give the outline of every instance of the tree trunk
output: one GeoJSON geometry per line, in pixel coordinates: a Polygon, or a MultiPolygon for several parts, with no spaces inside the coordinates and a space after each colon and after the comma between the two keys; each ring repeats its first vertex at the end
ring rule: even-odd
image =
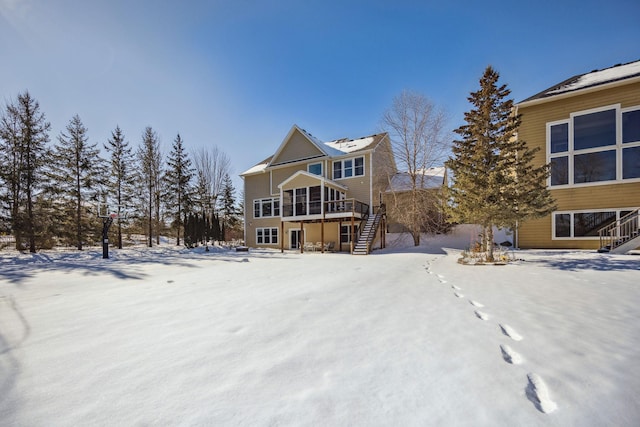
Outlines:
{"type": "Polygon", "coordinates": [[[492,262],[494,262],[494,248],[493,239],[494,241],[493,234],[493,226],[489,225],[486,230],[486,234],[487,256],[487,261],[492,262]]]}
{"type": "Polygon", "coordinates": [[[76,199],[76,211],[77,241],[77,249],[82,251],[82,238],[81,215],[81,204],[80,185],[80,181],[79,176],[77,176],[76,185],[77,196],[76,199]]]}
{"type": "Polygon", "coordinates": [[[148,246],[152,248],[153,242],[152,230],[153,228],[152,224],[153,222],[153,198],[152,187],[150,183],[149,188],[149,202],[148,223],[148,246]]]}

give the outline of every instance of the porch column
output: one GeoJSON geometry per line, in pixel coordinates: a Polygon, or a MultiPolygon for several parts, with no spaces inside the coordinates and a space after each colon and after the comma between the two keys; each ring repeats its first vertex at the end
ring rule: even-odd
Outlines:
{"type": "Polygon", "coordinates": [[[285,239],[284,232],[284,223],[285,222],[281,221],[281,227],[280,237],[281,253],[285,252],[284,251],[284,243],[285,239]]]}
{"type": "Polygon", "coordinates": [[[321,218],[321,253],[324,253],[324,243],[325,245],[324,238],[324,218],[325,217],[321,218]]]}

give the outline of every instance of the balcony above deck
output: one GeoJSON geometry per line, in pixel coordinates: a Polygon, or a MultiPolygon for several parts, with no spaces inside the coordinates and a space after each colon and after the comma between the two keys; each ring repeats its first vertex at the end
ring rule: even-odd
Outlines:
{"type": "Polygon", "coordinates": [[[322,220],[329,221],[336,221],[354,218],[357,219],[363,219],[367,217],[369,213],[369,205],[355,199],[342,199],[322,202],[320,201],[310,201],[306,203],[283,204],[281,219],[286,222],[305,221],[318,221],[322,220]]]}

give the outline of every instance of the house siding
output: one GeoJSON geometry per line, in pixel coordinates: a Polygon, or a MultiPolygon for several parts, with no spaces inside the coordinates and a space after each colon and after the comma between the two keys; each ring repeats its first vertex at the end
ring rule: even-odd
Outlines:
{"type": "Polygon", "coordinates": [[[299,131],[300,130],[295,129],[289,140],[289,143],[285,145],[280,153],[278,153],[277,158],[274,158],[272,164],[278,164],[285,163],[313,157],[317,157],[325,155],[314,144],[310,142],[308,138],[299,131]]]}
{"type": "MultiPolygon", "coordinates": [[[[395,168],[389,145],[389,140],[386,134],[375,135],[373,142],[357,151],[333,157],[322,154],[303,132],[294,127],[274,156],[270,165],[266,166],[263,172],[255,172],[256,166],[244,175],[245,199],[245,243],[251,247],[279,247],[290,248],[290,230],[303,230],[303,243],[334,242],[334,250],[350,251],[350,245],[346,243],[340,247],[340,225],[347,226],[352,224],[361,225],[361,218],[350,219],[351,212],[345,212],[342,221],[333,215],[323,221],[319,215],[302,216],[290,222],[290,218],[283,222],[281,217],[254,218],[253,208],[254,200],[280,196],[281,190],[317,186],[322,181],[314,175],[300,174],[288,182],[286,181],[301,171],[307,172],[309,164],[321,162],[323,166],[323,178],[336,183],[343,187],[347,199],[354,199],[371,206],[379,201],[374,189],[374,183],[381,188],[387,183],[387,171],[395,168]],[[357,158],[361,156],[364,160],[364,175],[333,180],[333,161],[357,158]],[[260,227],[277,227],[279,240],[277,245],[256,243],[256,229],[260,227]],[[383,176],[374,175],[379,170],[384,172],[383,176]]],[[[281,214],[284,207],[280,206],[281,214]]]]}
{"type": "MultiPolygon", "coordinates": [[[[519,138],[527,142],[530,147],[540,149],[533,161],[538,165],[546,164],[546,142],[547,123],[569,119],[572,113],[620,104],[621,108],[640,106],[640,82],[628,84],[556,100],[551,99],[545,102],[528,106],[519,106],[518,113],[522,114],[522,123],[519,130],[519,138]]],[[[557,206],[557,211],[595,210],[640,207],[640,182],[617,182],[602,184],[591,183],[587,185],[570,188],[550,189],[557,206]]],[[[520,225],[518,232],[519,246],[523,248],[560,248],[597,249],[599,244],[598,238],[553,239],[552,220],[550,215],[542,219],[527,221],[520,225]]]]}

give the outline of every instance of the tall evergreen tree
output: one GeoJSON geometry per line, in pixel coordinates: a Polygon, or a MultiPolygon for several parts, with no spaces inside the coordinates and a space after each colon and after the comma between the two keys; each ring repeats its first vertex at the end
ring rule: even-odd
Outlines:
{"type": "Polygon", "coordinates": [[[220,201],[221,229],[221,236],[222,240],[226,241],[228,236],[228,230],[231,229],[237,225],[239,221],[235,198],[235,189],[229,175],[225,174],[223,181],[222,192],[222,197],[220,201]]]}
{"type": "Polygon", "coordinates": [[[463,139],[454,141],[452,158],[447,161],[447,166],[453,173],[453,183],[448,191],[449,201],[447,212],[451,221],[481,224],[483,228],[483,241],[488,260],[493,260],[493,226],[512,227],[517,221],[547,215],[553,208],[553,201],[544,183],[548,174],[548,166],[534,167],[532,163],[536,150],[529,149],[525,142],[516,140],[520,117],[514,113],[513,101],[507,98],[510,92],[506,85],[498,85],[499,74],[489,65],[480,81],[480,90],[471,93],[468,99],[474,108],[464,114],[466,123],[455,131],[463,139]]]}
{"type": "Polygon", "coordinates": [[[185,213],[190,203],[190,185],[193,175],[193,171],[188,154],[184,149],[182,137],[178,134],[173,144],[167,160],[167,168],[164,175],[166,186],[165,203],[170,213],[173,217],[174,228],[177,230],[176,245],[180,245],[180,231],[184,222],[185,213]]]}
{"type": "Polygon", "coordinates": [[[44,177],[42,173],[47,157],[47,144],[49,140],[50,123],[46,121],[44,113],[41,112],[39,104],[27,91],[18,95],[16,102],[7,104],[5,111],[0,122],[0,139],[3,143],[0,147],[0,159],[2,163],[2,177],[7,189],[4,199],[9,206],[11,227],[16,239],[16,249],[22,249],[23,238],[28,239],[29,252],[36,253],[36,238],[39,231],[36,216],[35,201],[43,187],[44,177]]]}
{"type": "Polygon", "coordinates": [[[154,213],[159,211],[154,209],[159,198],[157,196],[161,162],[161,157],[158,137],[156,132],[148,125],[143,133],[142,141],[137,153],[140,166],[139,170],[140,178],[139,183],[143,186],[144,198],[142,201],[142,205],[147,214],[148,247],[153,246],[154,213]]]}
{"type": "Polygon", "coordinates": [[[99,151],[94,144],[88,143],[87,129],[83,124],[79,116],[75,115],[70,121],[66,128],[66,133],[62,131],[52,151],[52,160],[49,169],[53,187],[57,196],[57,200],[63,202],[65,206],[72,206],[71,223],[74,229],[74,239],[78,250],[82,250],[83,242],[88,236],[88,227],[87,208],[89,203],[96,203],[104,172],[103,161],[99,156],[99,151]]]}
{"type": "MultiPolygon", "coordinates": [[[[135,169],[133,153],[128,141],[126,141],[123,132],[117,125],[106,144],[103,145],[105,149],[110,155],[109,163],[110,169],[106,179],[107,188],[108,193],[115,196],[115,201],[117,204],[117,212],[119,217],[123,214],[122,209],[132,203],[135,179],[135,169]]],[[[117,223],[117,247],[122,250],[122,224],[119,220],[117,223]]]]}

